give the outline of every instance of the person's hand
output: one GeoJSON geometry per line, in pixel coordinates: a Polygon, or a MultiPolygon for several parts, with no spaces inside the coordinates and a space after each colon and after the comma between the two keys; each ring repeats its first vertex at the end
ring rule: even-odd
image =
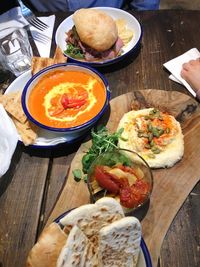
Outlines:
{"type": "Polygon", "coordinates": [[[200,58],[199,58],[195,60],[191,60],[188,62],[183,64],[182,67],[181,73],[181,77],[186,80],[189,84],[194,90],[196,93],[196,97],[200,102],[200,58]]]}
{"type": "Polygon", "coordinates": [[[181,73],[181,77],[186,80],[195,91],[198,91],[200,88],[200,58],[199,58],[195,60],[191,60],[188,62],[183,64],[182,67],[181,73]]]}

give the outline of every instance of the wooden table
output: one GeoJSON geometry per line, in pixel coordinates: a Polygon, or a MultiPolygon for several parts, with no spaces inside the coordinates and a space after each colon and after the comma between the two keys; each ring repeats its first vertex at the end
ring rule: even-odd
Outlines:
{"type": "MultiPolygon", "coordinates": [[[[68,146],[64,146],[55,150],[44,150],[28,149],[19,144],[12,160],[10,168],[4,177],[0,179],[0,267],[24,266],[25,261],[28,252],[33,245],[44,226],[66,179],[66,176],[71,162],[80,144],[78,143],[68,146]]],[[[110,85],[112,98],[124,93],[135,90],[150,89],[175,90],[187,94],[187,91],[180,85],[167,79],[169,74],[163,69],[163,63],[183,53],[193,47],[200,49],[200,29],[199,25],[200,17],[200,11],[180,11],[171,10],[163,11],[146,11],[132,14],[142,23],[143,31],[142,46],[135,58],[129,58],[113,66],[102,68],[100,71],[104,73],[110,85]]],[[[200,266],[199,240],[200,232],[199,226],[200,210],[199,205],[200,184],[198,183],[189,195],[174,220],[166,236],[162,247],[159,266],[182,267],[194,267],[200,266]]],[[[59,13],[56,15],[55,30],[61,21],[66,18],[69,14],[59,13]]],[[[1,88],[13,80],[13,75],[5,77],[1,75],[1,79],[5,82],[1,84],[1,88]]],[[[53,42],[51,52],[52,56],[56,45],[53,42]]],[[[34,55],[38,54],[34,47],[34,55]]]]}

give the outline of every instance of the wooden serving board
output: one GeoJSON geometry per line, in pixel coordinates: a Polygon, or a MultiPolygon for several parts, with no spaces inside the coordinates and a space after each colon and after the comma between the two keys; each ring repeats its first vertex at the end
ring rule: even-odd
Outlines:
{"type": "MultiPolygon", "coordinates": [[[[199,179],[200,173],[200,105],[196,101],[183,93],[150,89],[148,90],[136,91],[132,93],[128,93],[117,97],[110,102],[110,112],[107,126],[110,131],[115,131],[123,114],[133,109],[139,109],[149,107],[155,107],[168,112],[176,117],[181,124],[184,136],[185,149],[183,159],[176,164],[172,168],[153,170],[154,181],[154,185],[150,203],[148,210],[145,216],[142,220],[142,225],[143,237],[148,247],[152,258],[153,266],[156,266],[163,240],[172,221],[178,211],[186,198],[199,179]]],[[[91,144],[89,141],[82,144],[73,159],[66,183],[50,216],[47,224],[51,223],[54,219],[67,210],[84,204],[89,203],[89,193],[86,185],[83,181],[78,183],[73,180],[72,170],[76,168],[81,168],[81,159],[85,151],[87,151],[91,144]]],[[[106,116],[102,119],[106,120],[106,116]]]]}

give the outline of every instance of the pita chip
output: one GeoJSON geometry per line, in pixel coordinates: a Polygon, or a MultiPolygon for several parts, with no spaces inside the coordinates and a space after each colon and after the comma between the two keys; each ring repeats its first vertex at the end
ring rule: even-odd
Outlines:
{"type": "Polygon", "coordinates": [[[54,64],[54,59],[52,58],[37,57],[33,57],[32,59],[31,70],[32,75],[36,74],[36,73],[45,68],[54,64]]]}
{"type": "Polygon", "coordinates": [[[13,121],[20,136],[25,146],[26,146],[30,145],[34,143],[37,137],[37,127],[34,125],[29,121],[28,120],[24,123],[19,122],[19,121],[14,118],[12,118],[13,121]]]}
{"type": "Polygon", "coordinates": [[[22,123],[26,123],[25,122],[27,118],[22,108],[21,101],[21,91],[17,91],[19,92],[8,93],[10,94],[5,94],[0,96],[0,102],[8,113],[14,117],[17,120],[22,123]]]}
{"type": "Polygon", "coordinates": [[[67,61],[67,57],[65,56],[64,55],[60,47],[57,46],[54,56],[53,60],[54,58],[54,64],[61,63],[66,63],[67,61]]]}

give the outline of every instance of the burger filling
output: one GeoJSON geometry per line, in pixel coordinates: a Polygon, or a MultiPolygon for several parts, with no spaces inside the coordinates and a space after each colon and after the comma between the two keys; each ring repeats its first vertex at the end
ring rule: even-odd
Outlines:
{"type": "Polygon", "coordinates": [[[81,41],[76,30],[75,25],[71,30],[67,32],[67,38],[66,40],[67,44],[67,48],[65,52],[65,53],[74,58],[81,59],[85,59],[86,61],[103,60],[112,59],[120,55],[120,54],[122,50],[121,49],[124,45],[123,41],[118,37],[118,38],[114,45],[109,49],[105,51],[101,52],[97,51],[94,49],[81,42],[81,41]]]}

